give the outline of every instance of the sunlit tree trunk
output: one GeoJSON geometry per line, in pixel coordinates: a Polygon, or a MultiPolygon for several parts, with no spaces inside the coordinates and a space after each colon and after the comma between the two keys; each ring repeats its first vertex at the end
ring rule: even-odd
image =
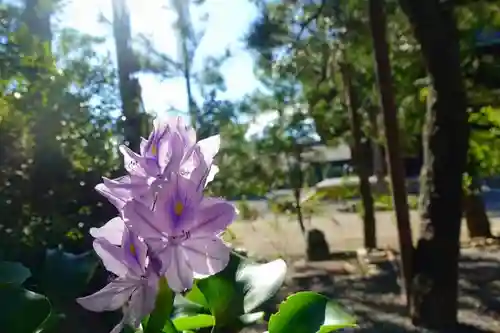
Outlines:
{"type": "Polygon", "coordinates": [[[382,132],[379,125],[379,115],[378,108],[370,108],[368,114],[371,127],[371,143],[373,159],[373,172],[376,178],[377,184],[377,191],[383,193],[386,189],[385,184],[385,180],[386,172],[385,174],[384,156],[380,141],[382,137],[382,132]]]}
{"type": "Polygon", "coordinates": [[[125,0],[112,0],[113,14],[113,30],[117,59],[119,79],[119,84],[124,120],[123,119],[125,141],[131,149],[138,150],[140,143],[140,137],[146,129],[146,125],[141,115],[142,107],[141,88],[138,79],[132,76],[138,69],[138,63],[132,49],[132,42],[129,11],[125,0]]]}
{"type": "Polygon", "coordinates": [[[399,130],[391,69],[389,57],[389,50],[386,35],[386,19],[383,4],[383,0],[369,0],[369,6],[370,22],[375,53],[375,57],[377,72],[377,79],[380,93],[384,124],[384,129],[388,160],[388,165],[391,181],[392,196],[396,214],[396,220],[398,228],[399,244],[401,254],[403,286],[408,306],[411,293],[411,288],[413,248],[412,233],[409,215],[405,178],[405,173],[399,138],[399,130]]]}
{"type": "Polygon", "coordinates": [[[424,161],[421,177],[421,230],[414,258],[412,293],[412,320],[415,325],[436,329],[453,329],[457,323],[458,263],[460,248],[459,240],[462,214],[462,178],[466,167],[468,140],[468,125],[466,95],[461,70],[459,39],[456,23],[453,14],[453,5],[451,1],[429,0],[399,0],[413,27],[415,35],[421,46],[423,57],[432,80],[436,96],[428,112],[424,132],[424,161]]]}

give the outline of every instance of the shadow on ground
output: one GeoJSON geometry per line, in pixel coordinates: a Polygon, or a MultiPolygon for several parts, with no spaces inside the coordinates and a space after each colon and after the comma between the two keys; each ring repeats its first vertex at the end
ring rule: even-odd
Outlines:
{"type": "MultiPolygon", "coordinates": [[[[292,278],[288,284],[285,293],[289,293],[304,290],[311,290],[320,292],[339,301],[358,318],[359,328],[356,332],[375,332],[379,333],[392,332],[437,332],[413,327],[406,315],[406,309],[401,300],[396,271],[390,263],[380,264],[380,272],[374,276],[364,277],[357,274],[335,274],[326,269],[322,270],[314,269],[313,274],[303,274],[292,278]]],[[[459,318],[461,325],[448,333],[467,333],[500,332],[500,251],[490,252],[482,252],[476,249],[464,249],[460,263],[460,281],[459,318]]],[[[344,255],[344,261],[352,257],[351,253],[344,255]]],[[[343,255],[336,254],[337,259],[343,255]]]]}

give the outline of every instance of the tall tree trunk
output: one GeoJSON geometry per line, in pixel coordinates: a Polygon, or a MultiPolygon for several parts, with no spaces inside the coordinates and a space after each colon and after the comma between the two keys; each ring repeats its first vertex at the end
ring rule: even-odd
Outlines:
{"type": "Polygon", "coordinates": [[[117,59],[119,79],[119,84],[124,120],[124,136],[126,143],[132,149],[139,149],[141,135],[145,125],[141,113],[142,107],[141,88],[138,79],[132,76],[138,69],[138,63],[131,46],[132,43],[129,12],[125,0],[112,0],[113,14],[113,30],[117,59]]]}
{"type": "Polygon", "coordinates": [[[358,100],[355,89],[353,88],[351,78],[352,72],[348,64],[342,63],[341,70],[344,83],[345,98],[345,102],[347,106],[350,119],[352,136],[353,138],[352,152],[355,169],[359,179],[359,189],[363,207],[364,237],[364,245],[366,249],[374,249],[377,247],[375,214],[374,209],[374,203],[371,186],[369,179],[369,173],[366,164],[365,157],[362,150],[362,133],[359,115],[358,111],[359,107],[358,100]]]}
{"type": "Polygon", "coordinates": [[[295,210],[295,212],[299,226],[303,235],[305,235],[306,231],[303,215],[301,202],[301,198],[302,188],[304,184],[304,177],[302,167],[303,160],[302,159],[302,148],[297,142],[293,142],[293,151],[291,154],[293,157],[293,163],[287,156],[287,160],[288,166],[290,179],[290,184],[293,190],[295,210]]]}
{"type": "Polygon", "coordinates": [[[369,0],[370,23],[374,45],[378,84],[380,92],[384,123],[388,161],[388,168],[390,173],[393,204],[395,209],[401,255],[403,284],[407,302],[409,304],[411,293],[411,288],[413,248],[412,233],[408,208],[404,166],[401,154],[399,135],[399,130],[390,62],[389,57],[389,49],[386,37],[386,19],[383,4],[383,0],[369,0]]]}
{"type": "Polygon", "coordinates": [[[414,258],[414,267],[412,303],[412,320],[415,325],[436,329],[450,329],[457,325],[458,262],[460,249],[459,241],[462,211],[462,178],[466,167],[468,140],[468,126],[466,97],[461,70],[459,38],[451,1],[429,0],[399,0],[413,27],[415,35],[422,48],[422,53],[433,82],[436,98],[428,111],[424,132],[424,161],[421,178],[421,231],[414,258]]]}

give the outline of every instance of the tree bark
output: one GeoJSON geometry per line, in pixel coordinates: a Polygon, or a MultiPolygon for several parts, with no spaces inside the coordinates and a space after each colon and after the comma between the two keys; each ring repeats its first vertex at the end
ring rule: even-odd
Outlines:
{"type": "Polygon", "coordinates": [[[140,114],[142,107],[141,86],[137,78],[132,77],[138,68],[137,60],[131,46],[132,42],[129,13],[125,0],[112,0],[113,16],[113,31],[117,56],[117,60],[119,80],[119,84],[124,120],[124,133],[125,143],[132,149],[139,149],[141,133],[145,126],[143,123],[143,116],[140,114]]]}
{"type": "Polygon", "coordinates": [[[460,248],[459,241],[462,211],[462,178],[466,167],[468,140],[468,123],[466,105],[466,97],[461,70],[460,54],[458,33],[451,3],[438,0],[399,0],[413,27],[415,36],[421,45],[423,57],[433,82],[436,97],[428,111],[424,132],[424,163],[421,176],[421,230],[414,258],[412,293],[412,320],[415,325],[436,329],[453,329],[457,323],[458,263],[460,248]]]}
{"type": "Polygon", "coordinates": [[[383,136],[382,132],[379,125],[379,112],[378,108],[371,108],[368,110],[368,114],[371,127],[371,143],[373,162],[373,172],[376,177],[377,185],[377,191],[380,193],[387,193],[385,178],[386,174],[385,170],[384,155],[381,144],[380,140],[383,136]]]}
{"type": "Polygon", "coordinates": [[[349,114],[350,121],[353,140],[353,147],[352,152],[355,170],[359,178],[359,189],[363,207],[362,213],[364,225],[364,245],[366,249],[374,249],[377,247],[375,214],[374,209],[374,203],[371,186],[369,179],[369,173],[366,167],[366,163],[362,149],[362,133],[358,110],[359,104],[355,89],[353,88],[351,80],[351,70],[347,64],[341,64],[342,77],[344,82],[345,100],[349,114]]]}
{"type": "Polygon", "coordinates": [[[369,0],[370,23],[374,47],[377,72],[377,79],[380,92],[384,123],[388,162],[388,167],[391,180],[391,185],[392,195],[398,229],[399,244],[401,255],[402,278],[403,282],[404,292],[408,306],[411,294],[412,262],[414,248],[413,244],[407,197],[404,166],[401,154],[399,135],[399,130],[391,69],[389,57],[389,49],[386,37],[386,19],[383,4],[383,0],[369,0]]]}

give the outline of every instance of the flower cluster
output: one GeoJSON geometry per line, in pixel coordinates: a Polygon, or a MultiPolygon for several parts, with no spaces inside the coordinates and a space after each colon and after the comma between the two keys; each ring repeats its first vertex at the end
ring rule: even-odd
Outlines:
{"type": "Polygon", "coordinates": [[[220,139],[218,135],[196,142],[196,134],[193,128],[186,125],[179,116],[162,120],[156,119],[153,130],[148,139],[142,139],[139,155],[125,146],[120,147],[128,175],[115,179],[105,179],[95,188],[118,209],[119,215],[99,228],[93,228],[89,231],[94,238],[93,246],[108,271],[117,277],[97,293],[76,300],[84,307],[93,311],[109,311],[123,308],[124,317],[112,332],[120,332],[126,323],[137,329],[141,319],[154,309],[159,279],[164,276],[173,291],[180,292],[192,287],[194,278],[212,275],[224,269],[229,261],[230,250],[219,236],[236,217],[235,208],[228,202],[218,198],[204,197],[203,192],[206,184],[213,179],[219,169],[213,164],[214,156],[219,151],[220,139]]]}

